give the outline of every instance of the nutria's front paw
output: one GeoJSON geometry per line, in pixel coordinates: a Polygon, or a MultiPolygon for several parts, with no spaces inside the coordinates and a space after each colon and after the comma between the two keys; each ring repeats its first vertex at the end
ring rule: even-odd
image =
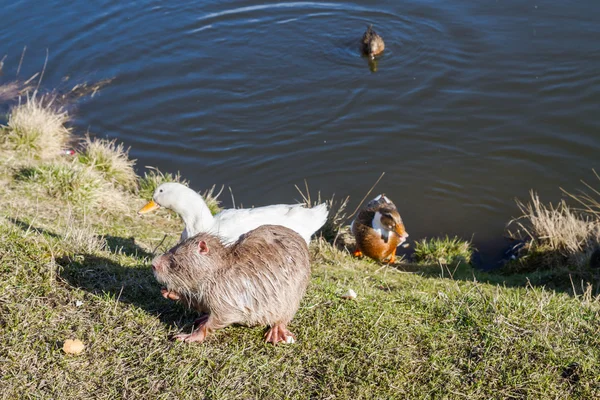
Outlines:
{"type": "Polygon", "coordinates": [[[179,300],[180,298],[180,297],[177,293],[173,291],[169,291],[169,290],[165,288],[161,288],[161,293],[164,298],[172,300],[179,300]]]}

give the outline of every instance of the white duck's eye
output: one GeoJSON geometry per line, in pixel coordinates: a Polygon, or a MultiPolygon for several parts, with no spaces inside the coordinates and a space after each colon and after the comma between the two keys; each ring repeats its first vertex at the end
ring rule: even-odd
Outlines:
{"type": "Polygon", "coordinates": [[[162,193],[163,191],[163,189],[160,189],[159,192],[162,193]]]}

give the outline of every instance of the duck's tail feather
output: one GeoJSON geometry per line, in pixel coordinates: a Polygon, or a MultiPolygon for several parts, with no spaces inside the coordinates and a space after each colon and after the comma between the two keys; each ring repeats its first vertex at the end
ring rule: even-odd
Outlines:
{"type": "Polygon", "coordinates": [[[322,227],[326,223],[329,211],[326,203],[322,203],[310,208],[302,206],[294,210],[300,213],[296,216],[299,218],[301,229],[296,229],[300,234],[308,243],[312,235],[322,227]]]}

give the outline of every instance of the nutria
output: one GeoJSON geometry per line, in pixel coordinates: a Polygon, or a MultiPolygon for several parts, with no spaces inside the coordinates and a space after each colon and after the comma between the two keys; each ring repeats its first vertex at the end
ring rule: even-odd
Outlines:
{"type": "Polygon", "coordinates": [[[156,279],[167,288],[162,289],[163,297],[175,300],[180,299],[203,314],[197,321],[195,330],[190,334],[179,333],[175,338],[187,342],[202,342],[209,332],[234,324],[250,326],[263,325],[271,326],[265,335],[266,343],[291,342],[295,337],[286,327],[298,309],[310,278],[310,267],[308,247],[304,239],[296,232],[286,227],[274,225],[263,225],[242,235],[232,246],[225,247],[218,236],[208,233],[200,233],[182,242],[152,261],[152,266],[156,279]]]}

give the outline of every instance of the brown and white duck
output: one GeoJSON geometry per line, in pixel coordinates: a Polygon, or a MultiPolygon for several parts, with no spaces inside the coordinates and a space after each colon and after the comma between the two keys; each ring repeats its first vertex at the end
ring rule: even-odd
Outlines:
{"type": "Polygon", "coordinates": [[[384,50],[385,46],[382,37],[375,32],[372,28],[371,24],[367,29],[363,36],[362,41],[362,52],[370,57],[370,59],[374,59],[376,55],[381,54],[384,50]]]}
{"type": "Polygon", "coordinates": [[[383,194],[381,194],[369,202],[364,208],[360,210],[351,226],[351,230],[356,240],[356,248],[354,255],[358,257],[365,255],[377,261],[386,261],[391,264],[395,262],[396,247],[405,242],[408,236],[399,213],[394,203],[383,194]]]}

